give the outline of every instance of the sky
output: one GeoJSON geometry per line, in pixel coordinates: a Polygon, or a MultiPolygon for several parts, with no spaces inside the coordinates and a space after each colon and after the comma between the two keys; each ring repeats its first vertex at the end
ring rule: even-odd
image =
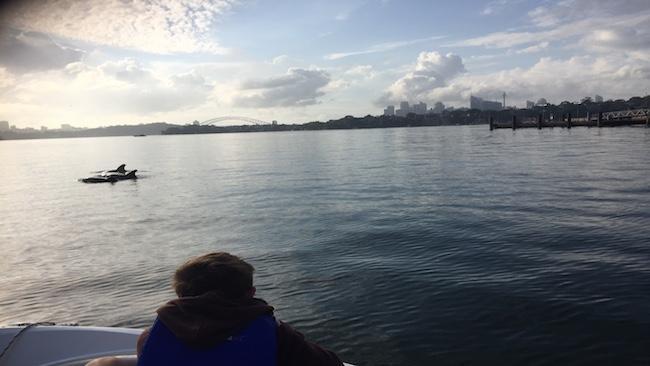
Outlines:
{"type": "Polygon", "coordinates": [[[468,107],[470,95],[498,101],[506,91],[508,105],[523,107],[526,101],[545,97],[549,102],[574,101],[598,94],[609,100],[650,94],[650,0],[504,0],[484,1],[330,0],[326,1],[240,0],[36,0],[7,2],[0,6],[0,118],[20,127],[58,127],[64,123],[85,127],[165,121],[182,124],[225,116],[241,116],[284,123],[296,123],[382,113],[384,106],[402,101],[433,103],[442,102],[447,106],[468,107]]]}

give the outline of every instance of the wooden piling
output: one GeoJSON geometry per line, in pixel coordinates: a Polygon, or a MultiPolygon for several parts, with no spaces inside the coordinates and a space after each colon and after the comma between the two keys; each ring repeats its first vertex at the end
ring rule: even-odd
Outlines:
{"type": "Polygon", "coordinates": [[[490,115],[489,118],[489,126],[491,132],[494,128],[494,119],[492,115],[490,115]]]}
{"type": "Polygon", "coordinates": [[[646,128],[650,128],[650,110],[647,110],[646,113],[646,122],[645,126],[646,128]]]}
{"type": "Polygon", "coordinates": [[[516,115],[513,115],[512,118],[512,128],[514,131],[517,127],[517,119],[516,115]]]}
{"type": "Polygon", "coordinates": [[[602,112],[598,112],[597,123],[597,127],[600,128],[602,127],[602,118],[603,114],[602,112]]]}
{"type": "Polygon", "coordinates": [[[567,118],[567,128],[570,129],[571,129],[572,125],[571,117],[571,113],[568,113],[567,118]]]}
{"type": "Polygon", "coordinates": [[[587,122],[586,126],[589,127],[591,127],[591,112],[587,112],[586,122],[587,122]]]}
{"type": "Polygon", "coordinates": [[[537,128],[539,129],[542,129],[543,118],[542,114],[538,114],[537,124],[537,128]]]}

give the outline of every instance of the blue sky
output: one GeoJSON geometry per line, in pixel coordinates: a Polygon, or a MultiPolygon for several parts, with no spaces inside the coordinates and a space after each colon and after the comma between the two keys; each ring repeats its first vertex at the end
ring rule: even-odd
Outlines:
{"type": "Polygon", "coordinates": [[[20,1],[0,7],[0,118],[22,127],[57,126],[64,122],[87,127],[112,124],[163,121],[183,123],[227,115],[238,115],[291,123],[337,118],[347,115],[381,114],[383,106],[401,101],[435,103],[456,107],[467,107],[470,94],[496,100],[503,91],[508,92],[508,104],[518,106],[543,97],[554,103],[598,94],[611,99],[650,94],[650,4],[647,0],[477,1],[274,1],[186,0],[180,1],[50,0],[46,1],[20,1]]]}

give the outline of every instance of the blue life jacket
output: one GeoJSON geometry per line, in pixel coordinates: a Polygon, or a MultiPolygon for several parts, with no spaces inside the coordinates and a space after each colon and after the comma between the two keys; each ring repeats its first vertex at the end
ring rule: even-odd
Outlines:
{"type": "Polygon", "coordinates": [[[200,366],[208,365],[231,366],[277,366],[277,337],[276,332],[277,324],[272,315],[265,315],[257,318],[245,329],[241,332],[228,338],[210,349],[204,350],[193,349],[183,343],[157,318],[146,341],[142,351],[138,358],[137,366],[200,366]]]}

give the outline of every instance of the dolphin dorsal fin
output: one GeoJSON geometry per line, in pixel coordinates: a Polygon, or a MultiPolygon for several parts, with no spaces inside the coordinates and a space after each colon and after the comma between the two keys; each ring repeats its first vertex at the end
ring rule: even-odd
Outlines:
{"type": "Polygon", "coordinates": [[[124,173],[126,172],[125,168],[125,164],[121,164],[120,167],[119,165],[115,171],[120,173],[124,173]]]}

